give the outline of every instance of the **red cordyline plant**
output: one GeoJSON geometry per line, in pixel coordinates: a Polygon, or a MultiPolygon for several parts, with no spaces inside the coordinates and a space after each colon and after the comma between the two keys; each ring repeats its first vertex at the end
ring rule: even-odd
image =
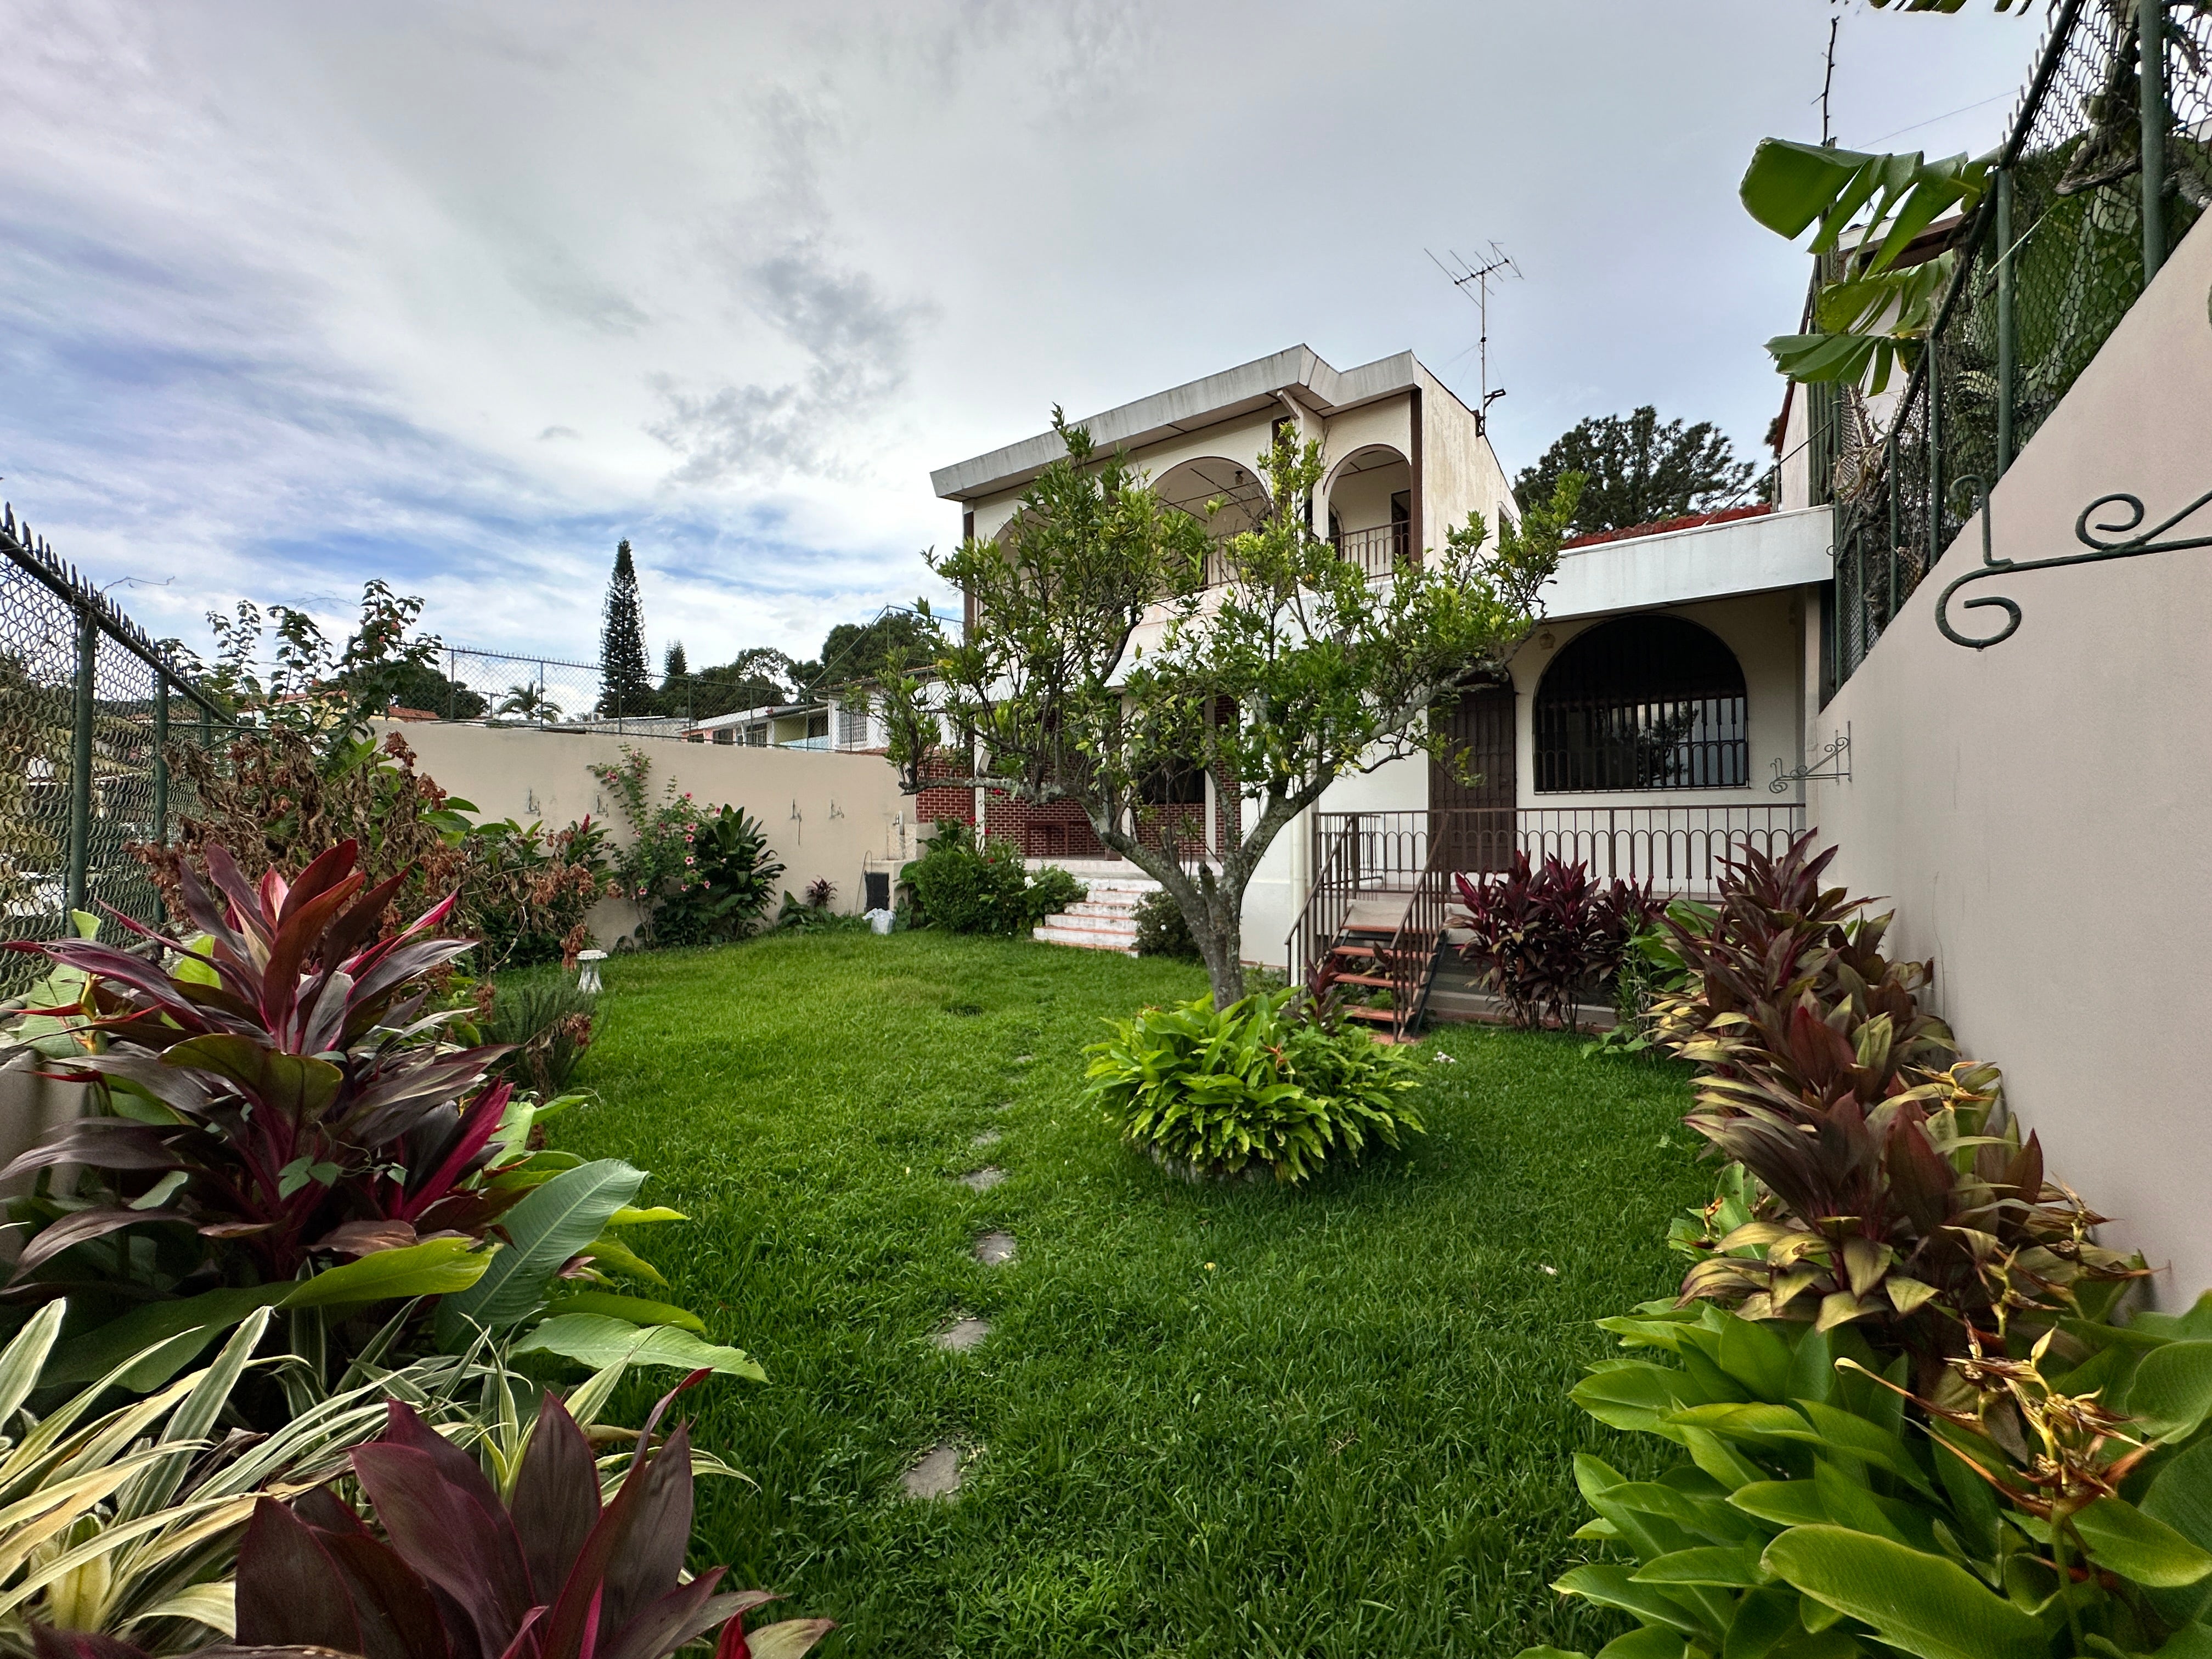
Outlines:
{"type": "Polygon", "coordinates": [[[95,942],[20,945],[89,976],[79,1039],[87,1051],[54,1064],[53,1076],[104,1079],[126,1115],[88,1116],[62,1126],[0,1172],[0,1179],[64,1163],[99,1171],[106,1186],[88,1206],[62,1214],[29,1239],[15,1271],[19,1283],[69,1248],[126,1229],[179,1224],[232,1250],[224,1276],[270,1281],[293,1278],[316,1252],[358,1255],[442,1234],[478,1234],[516,1197],[477,1183],[508,1101],[508,1085],[486,1081],[503,1048],[443,1048],[434,1040],[447,1016],[422,1014],[425,975],[471,947],[471,941],[437,936],[455,901],[450,896],[398,932],[380,937],[378,923],[407,872],[371,886],[356,870],[358,847],[350,840],[320,855],[289,884],[273,869],[250,884],[222,846],[207,848],[204,874],[180,866],[179,897],[203,939],[179,947],[123,916],[117,921],[172,953],[174,967],[95,942]]]}
{"type": "MultiPolygon", "coordinates": [[[[326,1487],[287,1504],[262,1498],[240,1547],[234,1644],[201,1650],[195,1659],[242,1659],[245,1655],[348,1654],[368,1659],[660,1659],[720,1626],[716,1659],[801,1659],[834,1626],[826,1620],[790,1620],[746,1632],[743,1615],[774,1598],[763,1590],[718,1591],[724,1567],[687,1577],[683,1570],[694,1507],[688,1427],[678,1425],[655,1449],[653,1432],[675,1396],[708,1374],[699,1370],[655,1405],[619,1486],[608,1500],[587,1439],[557,1398],[545,1395],[510,1495],[504,1500],[473,1459],[392,1400],[383,1438],[352,1450],[352,1468],[381,1534],[326,1487]]],[[[144,1659],[137,1649],[109,1638],[37,1629],[39,1659],[144,1659]]]]}
{"type": "Polygon", "coordinates": [[[1516,851],[1510,872],[1477,884],[1463,874],[1454,875],[1474,937],[1463,948],[1463,957],[1481,970],[1486,985],[1504,1002],[1516,1024],[1531,1029],[1549,1021],[1571,1029],[1581,997],[1618,971],[1628,942],[1662,908],[1647,883],[1596,882],[1580,861],[1569,866],[1553,854],[1534,870],[1525,852],[1516,851]]]}
{"type": "Polygon", "coordinates": [[[1711,927],[1669,915],[1664,921],[1694,980],[1655,1011],[1663,1042],[1705,1067],[1687,1122],[1756,1182],[1736,1185],[1711,1209],[1682,1296],[1729,1305],[1747,1317],[1858,1324],[1876,1344],[1916,1355],[1923,1384],[1935,1386],[1948,1361],[1985,1346],[1996,1352],[2031,1341],[2095,1286],[2100,1301],[2142,1267],[2090,1241],[2100,1217],[2047,1176],[2036,1137],[2021,1141],[2002,1104],[1998,1069],[1960,1058],[1948,1027],[1918,1006],[1916,993],[1933,981],[1933,963],[1892,963],[1879,949],[1890,917],[1864,917],[1865,902],[1820,883],[1836,848],[1814,853],[1809,832],[1775,856],[1753,852],[1729,866],[1711,927]]]}

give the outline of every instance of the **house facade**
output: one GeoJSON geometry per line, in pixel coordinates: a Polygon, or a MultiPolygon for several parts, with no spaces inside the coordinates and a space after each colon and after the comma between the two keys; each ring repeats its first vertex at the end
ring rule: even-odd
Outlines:
{"type": "MultiPolygon", "coordinates": [[[[1722,860],[1749,843],[1771,846],[1803,824],[1805,737],[1819,691],[1820,586],[1831,575],[1831,514],[1754,507],[1571,544],[1541,597],[1544,619],[1498,683],[1469,687],[1448,711],[1455,750],[1468,751],[1477,782],[1419,755],[1341,780],[1272,846],[1247,895],[1243,935],[1247,959],[1298,973],[1360,908],[1366,915],[1412,904],[1418,890],[1448,886],[1450,872],[1501,869],[1516,849],[1582,859],[1599,872],[1648,878],[1664,891],[1708,891],[1722,860]]],[[[1200,516],[1210,500],[1227,503],[1207,524],[1217,538],[1246,529],[1266,499],[1256,463],[1284,426],[1322,445],[1326,470],[1309,508],[1342,555],[1382,580],[1399,559],[1422,557],[1474,511],[1494,526],[1521,511],[1478,416],[1408,352],[1340,372],[1302,346],[1110,410],[1084,422],[1099,447],[1121,449],[1166,502],[1200,516]]],[[[961,507],[963,537],[992,538],[1012,518],[1022,491],[1063,450],[1049,431],[935,472],[937,493],[961,507]]],[[[1072,803],[1035,808],[951,789],[924,793],[918,817],[957,817],[1019,840],[1033,859],[1088,863],[1102,851],[1072,803]]],[[[1202,820],[1209,848],[1239,833],[1246,803],[1217,800],[1212,779],[1185,809],[1202,820]]],[[[1139,646],[1164,628],[1164,613],[1139,627],[1139,646]]]]}

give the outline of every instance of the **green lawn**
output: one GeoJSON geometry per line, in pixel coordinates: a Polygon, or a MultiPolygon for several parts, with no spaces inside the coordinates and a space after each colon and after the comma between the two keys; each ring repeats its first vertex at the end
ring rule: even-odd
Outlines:
{"type": "Polygon", "coordinates": [[[651,1249],[681,1298],[768,1367],[767,1386],[717,1380],[692,1395],[698,1437],[759,1483],[702,1483],[696,1557],[787,1593],[789,1608],[844,1622],[825,1653],[877,1656],[1510,1656],[1528,1644],[1595,1646],[1614,1630],[1546,1587],[1581,1548],[1569,1455],[1585,1448],[1632,1462],[1626,1442],[1587,1420],[1565,1398],[1583,1364],[1609,1348],[1589,1322],[1671,1289],[1679,1267],[1661,1243],[1668,1216],[1711,1192],[1678,1117],[1688,1097],[1680,1073],[1623,1059],[1583,1059],[1571,1039],[1454,1027],[1422,1046],[1459,1063],[1434,1066],[1421,1103],[1431,1132],[1403,1152],[1300,1189],[1188,1188],[1127,1151],[1080,1093],[1080,1051],[1105,1015],[1202,990],[1197,969],[1024,943],[923,934],[793,938],[610,961],[599,1034],[579,1077],[605,1104],[559,1123],[563,1146],[650,1167],[653,1194],[692,1216],[651,1249]],[[900,1474],[922,1449],[949,1437],[981,1449],[957,1498],[924,1504],[901,1496],[900,1474]],[[939,1353],[927,1340],[958,1310],[988,1316],[994,1331],[973,1353],[939,1353]],[[969,1253],[987,1228],[1017,1235],[1018,1260],[989,1268],[969,1253]],[[952,1178],[989,1162],[1009,1179],[979,1196],[952,1178]]]}

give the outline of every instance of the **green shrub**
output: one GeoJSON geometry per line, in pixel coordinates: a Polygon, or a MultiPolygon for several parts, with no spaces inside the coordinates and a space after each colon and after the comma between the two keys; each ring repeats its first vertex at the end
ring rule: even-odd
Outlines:
{"type": "Polygon", "coordinates": [[[1199,960],[1201,957],[1180,906],[1164,890],[1148,893],[1137,907],[1135,946],[1139,957],[1162,957],[1186,960],[1199,960]]]}
{"type": "Polygon", "coordinates": [[[1024,934],[1048,915],[1080,901],[1087,890],[1065,870],[1049,866],[1031,875],[1017,845],[1000,838],[978,841],[969,827],[953,819],[938,822],[923,857],[905,866],[901,878],[910,891],[922,923],[952,933],[1024,934]]]}
{"type": "Polygon", "coordinates": [[[1030,874],[1024,891],[1024,914],[1030,927],[1041,923],[1046,916],[1066,910],[1087,898],[1088,889],[1066,870],[1049,866],[1030,874]]]}
{"type": "Polygon", "coordinates": [[[1221,1177],[1265,1169],[1286,1183],[1305,1179],[1332,1158],[1355,1162],[1372,1137],[1396,1148],[1401,1132],[1420,1133],[1423,1126],[1406,1097],[1419,1080],[1411,1055],[1355,1030],[1334,1031],[1291,1016],[1291,992],[1255,994],[1218,1012],[1206,997],[1169,1009],[1148,1008],[1128,1021],[1109,1021],[1115,1036],[1087,1048],[1089,1086],[1130,1141],[1203,1176],[1221,1177]]]}
{"type": "Polygon", "coordinates": [[[520,975],[495,984],[489,1017],[484,1023],[483,1032],[487,1042],[515,1045],[515,1051],[499,1061],[496,1072],[548,1097],[563,1093],[578,1062],[590,1044],[597,998],[561,972],[520,975]]]}
{"type": "Polygon", "coordinates": [[[1858,1328],[1748,1321],[1714,1307],[1647,1304],[1632,1316],[1601,1322],[1632,1353],[1594,1367],[1574,1396],[1601,1423],[1668,1442],[1688,1455],[1656,1479],[1627,1479],[1594,1455],[1576,1458],[1576,1483],[1598,1517],[1577,1535],[1601,1542],[1611,1558],[1573,1567],[1555,1583],[1560,1591],[1633,1613],[1644,1628],[1607,1646],[1607,1655],[1921,1656],[1923,1659],[2048,1659],[2212,1651],[2212,1448],[2203,1426],[2212,1389],[2212,1297],[2183,1316],[2139,1315],[2124,1329],[2087,1317],[2027,1355],[1962,1358],[1945,1369],[1940,1402],[1908,1391],[1906,1356],[1885,1362],[1858,1328]]]}

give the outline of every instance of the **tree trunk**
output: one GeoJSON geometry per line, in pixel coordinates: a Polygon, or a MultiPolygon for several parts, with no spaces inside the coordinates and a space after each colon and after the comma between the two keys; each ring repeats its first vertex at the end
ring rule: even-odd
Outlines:
{"type": "Polygon", "coordinates": [[[1215,1008],[1225,1008],[1245,995],[1245,975],[1241,957],[1243,902],[1251,878],[1276,836],[1320,795],[1328,779],[1289,797],[1271,794],[1255,824],[1216,866],[1200,866],[1195,878],[1163,848],[1146,846],[1121,827],[1110,813],[1092,807],[1088,813],[1100,842],[1153,877],[1176,902],[1206,967],[1215,1008]]]}

